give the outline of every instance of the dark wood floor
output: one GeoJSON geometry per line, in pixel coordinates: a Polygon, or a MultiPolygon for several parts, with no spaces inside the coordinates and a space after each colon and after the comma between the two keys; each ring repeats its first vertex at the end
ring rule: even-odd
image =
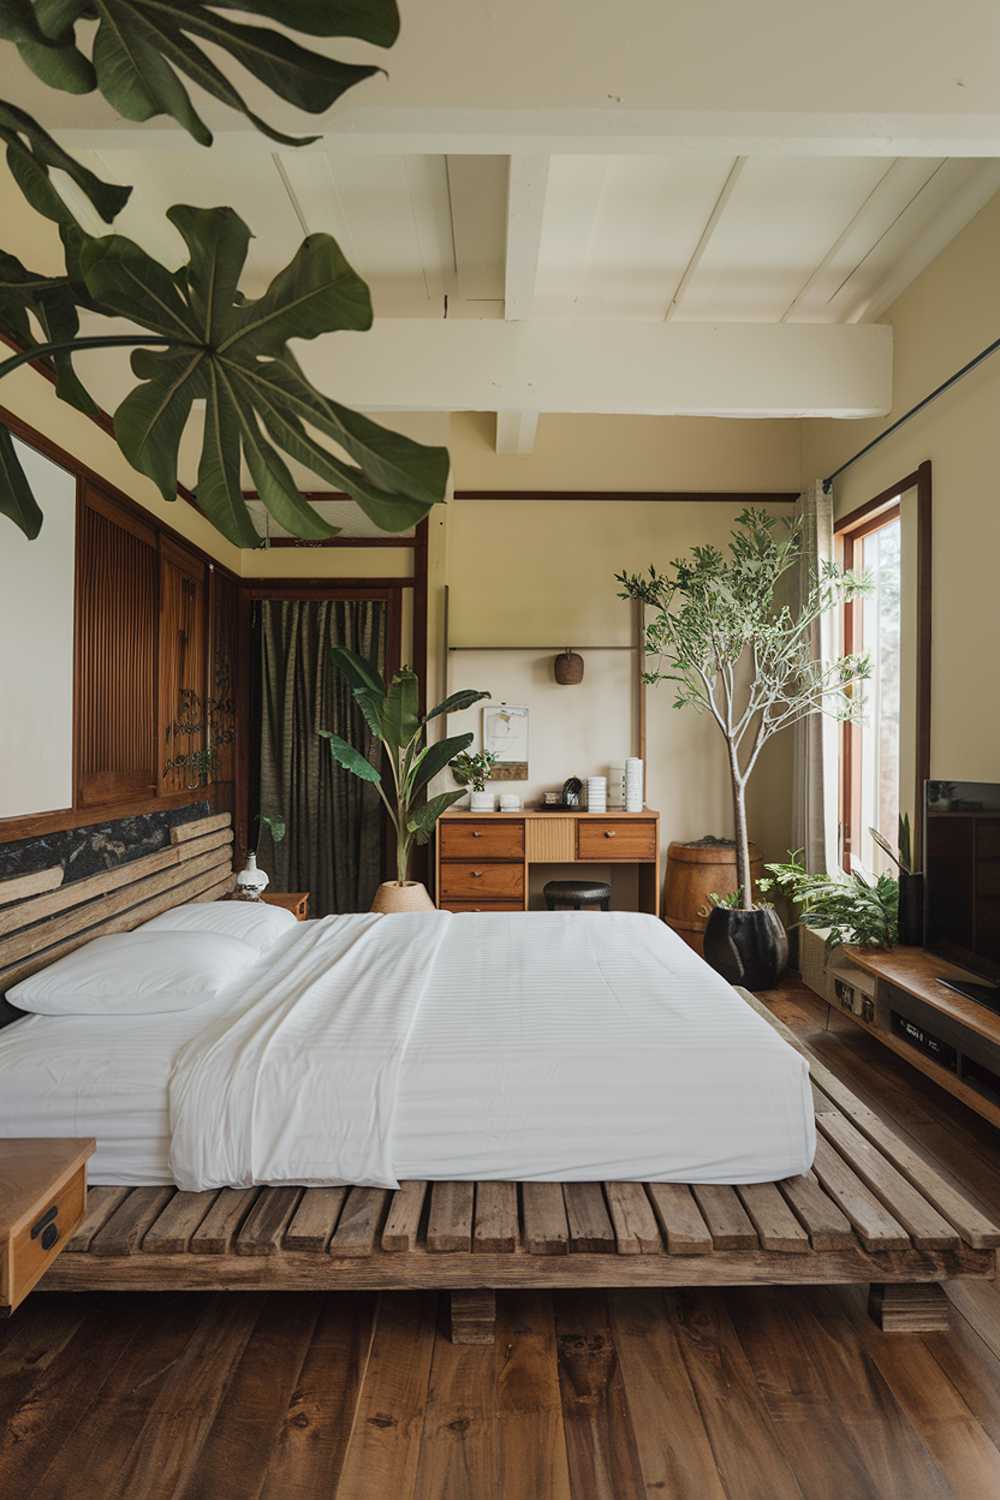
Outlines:
{"type": "MultiPolygon", "coordinates": [[[[633,1500],[752,1500],[952,1497],[979,1500],[1000,1496],[1000,1295],[990,1282],[951,1287],[955,1316],[948,1336],[882,1336],[867,1319],[863,1288],[500,1295],[497,1347],[454,1347],[445,1336],[433,1294],[35,1295],[0,1332],[0,1496],[146,1499],[255,1500],[633,1500]]],[[[791,984],[768,998],[870,1105],[909,1133],[987,1209],[1000,1212],[1000,1151],[994,1131],[801,988],[791,984]]]]}

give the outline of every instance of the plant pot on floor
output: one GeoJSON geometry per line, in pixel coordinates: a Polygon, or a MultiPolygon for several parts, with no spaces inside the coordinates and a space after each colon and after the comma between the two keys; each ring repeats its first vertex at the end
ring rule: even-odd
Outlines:
{"type": "Polygon", "coordinates": [[[408,881],[403,883],[390,881],[383,883],[379,886],[371,907],[373,912],[386,914],[435,910],[434,904],[425,886],[419,882],[408,881]]]}
{"type": "Polygon", "coordinates": [[[899,876],[898,895],[898,917],[899,939],[902,944],[913,946],[922,946],[924,938],[924,877],[922,873],[901,871],[899,876]]]}
{"type": "Polygon", "coordinates": [[[746,910],[718,907],[711,912],[704,933],[704,958],[713,968],[732,984],[739,984],[751,990],[772,988],[778,982],[788,963],[788,943],[786,931],[773,908],[746,910]]]}

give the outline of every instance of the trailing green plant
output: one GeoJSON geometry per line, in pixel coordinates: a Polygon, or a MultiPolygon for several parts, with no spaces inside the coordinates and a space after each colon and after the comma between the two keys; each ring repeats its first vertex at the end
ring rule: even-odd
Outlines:
{"type": "Polygon", "coordinates": [[[275,814],[259,813],[257,817],[257,839],[255,843],[255,850],[259,848],[260,840],[265,829],[269,832],[273,844],[277,845],[283,841],[286,835],[286,823],[283,815],[275,814]]]}
{"type": "Polygon", "coordinates": [[[780,592],[800,560],[802,516],[779,521],[760,508],[748,508],[737,517],[727,556],[714,546],[696,546],[687,557],[674,560],[665,575],[651,565],[646,575],[619,572],[620,596],[656,611],[645,631],[645,652],[659,659],[656,667],[644,673],[646,683],[672,682],[675,708],[690,706],[711,716],[725,739],[733,799],[738,881],[743,909],[754,907],[746,813],[746,786],[763,749],[774,735],[821,711],[841,720],[857,720],[863,708],[859,687],[872,671],[867,656],[851,653],[826,662],[815,659],[809,635],[815,620],[867,590],[867,582],[829,563],[801,582],[796,609],[781,601],[780,592]]]}
{"type": "Polygon", "coordinates": [[[408,666],[393,675],[388,687],[375,666],[347,648],[333,647],[333,666],[351,683],[352,693],[370,730],[384,751],[389,776],[346,740],[329,730],[318,731],[329,743],[332,756],[339,765],[375,787],[385,807],[395,833],[397,882],[407,883],[413,846],[426,843],[439,816],[462,796],[463,792],[445,792],[425,800],[427,784],[473,741],[470,733],[447,737],[433,744],[427,744],[427,724],[442,714],[460,711],[490,696],[489,692],[462,690],[452,694],[422,716],[419,711],[419,685],[417,676],[408,666]]]}
{"type": "Polygon", "coordinates": [[[482,750],[473,755],[463,752],[458,755],[448,764],[454,778],[461,786],[469,786],[474,790],[480,792],[485,790],[486,784],[497,761],[497,757],[493,752],[482,750]]]}
{"type": "MultiPolygon", "coordinates": [[[[50,174],[62,170],[105,223],[114,222],[132,189],[106,183],[73,159],[35,119],[0,100],[0,132],[11,174],[32,208],[59,225],[66,270],[55,276],[33,271],[0,250],[0,327],[22,350],[0,364],[0,379],[30,360],[50,363],[60,398],[93,416],[98,409],[73,369],[73,354],[85,349],[129,347],[138,384],[114,416],[115,437],[130,464],[155,482],[166,500],[176,499],[178,450],[194,402],[205,403],[205,422],[196,485],[196,504],[237,547],[260,545],[241,491],[241,463],[245,461],[264,506],[293,535],[317,541],[336,533],[300,495],[282,455],[298,461],[325,483],[350,494],[383,531],[407,530],[445,496],[448,451],[416,443],[327,398],[306,378],[287,342],[339,330],[364,331],[373,323],[369,291],[329,234],[310,235],[261,297],[251,300],[239,287],[251,232],[231,208],[172,207],[167,217],[187,243],[188,259],[178,267],[166,267],[125,236],[87,234],[50,174]],[[80,332],[80,312],[129,321],[135,332],[80,332]]],[[[203,146],[213,141],[178,75],[183,74],[282,144],[300,145],[316,138],[283,136],[253,113],[202,44],[225,51],[282,100],[314,113],[330,107],[346,90],[380,70],[372,65],[345,64],[301,46],[282,31],[232,21],[224,12],[236,9],[319,38],[352,37],[388,48],[400,29],[395,0],[210,0],[0,0],[0,34],[45,84],[74,94],[99,90],[118,112],[132,121],[169,113],[203,146]],[[76,24],[97,21],[89,54],[77,41],[76,24]]],[[[0,509],[31,539],[41,528],[42,516],[7,429],[0,425],[0,509]]]]}
{"type": "Polygon", "coordinates": [[[873,827],[869,827],[869,834],[876,845],[897,867],[904,874],[913,874],[911,830],[909,816],[905,813],[899,816],[898,825],[898,844],[896,850],[881,833],[873,827]]]}
{"type": "Polygon", "coordinates": [[[799,923],[811,929],[826,932],[826,946],[829,951],[844,942],[866,947],[893,947],[898,940],[898,880],[884,873],[871,882],[857,872],[843,876],[816,875],[808,872],[800,861],[801,851],[793,851],[785,863],[771,863],[764,865],[771,877],[758,881],[760,891],[776,889],[786,894],[799,911],[799,923]]]}

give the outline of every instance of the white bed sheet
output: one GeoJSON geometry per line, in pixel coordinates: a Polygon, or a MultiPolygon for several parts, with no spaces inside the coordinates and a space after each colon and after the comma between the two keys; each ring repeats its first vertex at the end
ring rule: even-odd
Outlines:
{"type": "MultiPolygon", "coordinates": [[[[415,1018],[400,1073],[392,1159],[397,1178],[627,1179],[726,1182],[766,1181],[800,1173],[809,1167],[816,1142],[806,1063],[662,922],[625,913],[456,914],[415,1018]]],[[[0,1031],[0,1134],[96,1135],[90,1178],[95,1183],[156,1184],[170,1182],[169,1080],[180,1050],[237,1000],[230,994],[207,1008],[144,1019],[35,1016],[0,1031]]],[[[282,950],[307,936],[301,928],[280,943],[282,950]]]]}

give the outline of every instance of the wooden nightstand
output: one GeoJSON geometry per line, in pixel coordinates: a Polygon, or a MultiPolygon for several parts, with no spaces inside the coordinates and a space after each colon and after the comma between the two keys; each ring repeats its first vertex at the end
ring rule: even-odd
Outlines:
{"type": "Polygon", "coordinates": [[[0,1316],[9,1315],[23,1300],[63,1248],[82,1219],[86,1204],[86,1162],[95,1149],[95,1140],[80,1138],[0,1138],[0,1316]]]}
{"type": "Polygon", "coordinates": [[[267,904],[285,909],[293,913],[299,921],[307,921],[309,916],[309,910],[310,892],[290,893],[266,891],[261,899],[267,904]]]}

